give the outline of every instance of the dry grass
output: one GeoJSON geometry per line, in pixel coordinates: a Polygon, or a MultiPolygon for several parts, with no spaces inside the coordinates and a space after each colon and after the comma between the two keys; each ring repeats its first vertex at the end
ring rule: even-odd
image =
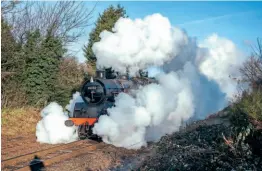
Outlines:
{"type": "Polygon", "coordinates": [[[130,150],[122,148],[115,147],[111,145],[107,145],[107,146],[101,149],[72,158],[68,160],[66,160],[60,163],[58,163],[47,168],[47,170],[52,171],[62,170],[63,171],[69,171],[73,170],[80,171],[96,171],[113,170],[131,170],[131,165],[134,163],[132,162],[135,158],[139,158],[143,157],[149,153],[149,151],[135,150],[130,150]],[[118,165],[121,169],[117,169],[118,165]]]}
{"type": "Polygon", "coordinates": [[[29,107],[23,107],[25,108],[13,109],[2,109],[1,119],[2,135],[9,136],[13,136],[22,135],[31,134],[35,132],[36,125],[37,123],[41,118],[40,114],[40,110],[35,108],[29,107]]]}

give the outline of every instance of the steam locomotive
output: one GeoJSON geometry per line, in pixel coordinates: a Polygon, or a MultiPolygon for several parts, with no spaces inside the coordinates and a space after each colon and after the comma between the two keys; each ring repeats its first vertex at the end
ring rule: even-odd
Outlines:
{"type": "Polygon", "coordinates": [[[74,107],[74,111],[72,116],[67,120],[65,121],[65,125],[69,127],[76,126],[78,127],[78,138],[83,139],[94,137],[98,137],[92,133],[92,129],[95,123],[98,122],[98,118],[102,115],[108,115],[107,109],[114,106],[115,98],[118,94],[122,92],[129,93],[131,89],[137,89],[140,85],[144,85],[156,82],[154,79],[145,77],[133,78],[129,78],[126,76],[118,76],[115,78],[106,78],[105,71],[96,71],[96,77],[86,81],[83,85],[80,93],[82,98],[84,102],[76,103],[74,107]]]}

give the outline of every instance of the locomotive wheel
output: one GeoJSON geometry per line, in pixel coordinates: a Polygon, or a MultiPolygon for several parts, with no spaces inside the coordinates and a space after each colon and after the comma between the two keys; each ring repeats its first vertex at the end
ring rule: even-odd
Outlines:
{"type": "Polygon", "coordinates": [[[102,142],[103,141],[101,137],[97,136],[97,138],[98,142],[102,142]]]}
{"type": "Polygon", "coordinates": [[[78,128],[78,136],[80,140],[86,139],[87,137],[86,126],[84,125],[80,125],[78,128]]]}
{"type": "Polygon", "coordinates": [[[83,136],[79,135],[79,139],[82,140],[86,139],[86,136],[83,136]]]}

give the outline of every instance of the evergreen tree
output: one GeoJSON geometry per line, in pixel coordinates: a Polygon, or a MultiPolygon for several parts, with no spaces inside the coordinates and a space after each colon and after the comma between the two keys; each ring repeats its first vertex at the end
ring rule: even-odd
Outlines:
{"type": "Polygon", "coordinates": [[[6,23],[2,17],[1,21],[2,25],[1,26],[1,64],[1,69],[2,73],[13,72],[17,71],[19,67],[20,69],[21,67],[21,61],[18,59],[19,45],[15,40],[11,32],[11,26],[6,23]]]}
{"type": "Polygon", "coordinates": [[[54,37],[49,33],[46,37],[41,37],[41,36],[38,30],[32,33],[28,33],[27,42],[24,48],[26,59],[26,68],[23,73],[24,77],[24,83],[26,91],[28,98],[29,104],[39,106],[45,105],[48,102],[54,98],[56,90],[56,83],[57,75],[59,67],[60,60],[65,51],[63,48],[62,43],[59,39],[54,37]]]}
{"type": "Polygon", "coordinates": [[[26,98],[25,93],[22,88],[21,77],[21,73],[24,67],[24,61],[21,49],[21,46],[15,41],[14,37],[11,32],[12,26],[10,26],[2,17],[1,21],[2,25],[1,26],[1,70],[1,104],[3,108],[8,107],[6,106],[13,107],[18,107],[23,106],[27,102],[26,98]]]}
{"type": "Polygon", "coordinates": [[[99,36],[102,31],[107,30],[112,32],[112,29],[117,20],[121,17],[127,17],[125,9],[119,5],[116,6],[118,7],[115,7],[111,5],[111,6],[104,11],[102,15],[100,15],[95,24],[95,28],[93,29],[89,35],[89,40],[88,45],[83,47],[84,54],[87,59],[89,64],[95,69],[95,66],[96,58],[92,50],[92,47],[94,43],[100,41],[100,37],[99,36]]]}
{"type": "MultiPolygon", "coordinates": [[[[82,28],[88,26],[92,11],[87,11],[87,9],[82,7],[82,2],[58,2],[54,4],[38,3],[26,3],[18,8],[14,8],[16,4],[11,2],[1,3],[2,14],[1,12],[1,56],[1,82],[1,101],[2,107],[21,107],[27,105],[41,107],[51,101],[56,101],[63,104],[68,103],[70,97],[73,91],[79,87],[83,71],[72,67],[70,71],[66,68],[63,68],[71,74],[60,72],[63,60],[62,59],[65,53],[64,45],[76,41],[82,32],[82,28]],[[78,82],[72,79],[77,74],[78,82]],[[69,80],[69,84],[63,84],[69,80]],[[63,78],[59,79],[62,74],[63,78]],[[74,84],[70,84],[72,81],[74,84]],[[76,29],[76,31],[71,31],[76,29]]],[[[77,62],[71,67],[78,66],[77,62]]]]}

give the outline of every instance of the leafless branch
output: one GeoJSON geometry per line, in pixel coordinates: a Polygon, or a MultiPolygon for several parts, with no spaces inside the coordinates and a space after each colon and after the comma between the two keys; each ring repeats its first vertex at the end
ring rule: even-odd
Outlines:
{"type": "Polygon", "coordinates": [[[258,58],[262,59],[262,39],[261,38],[257,38],[257,44],[255,45],[251,45],[252,51],[253,49],[254,56],[258,57],[258,58]]]}
{"type": "Polygon", "coordinates": [[[261,39],[258,38],[257,40],[257,44],[255,46],[251,46],[253,53],[249,59],[244,63],[242,69],[241,67],[240,71],[242,74],[245,81],[250,83],[253,88],[260,88],[258,87],[262,86],[262,44],[261,39]]]}
{"type": "Polygon", "coordinates": [[[1,14],[3,15],[8,13],[13,12],[13,11],[15,8],[15,6],[20,2],[16,1],[11,1],[1,0],[1,14]]]}
{"type": "Polygon", "coordinates": [[[19,13],[13,13],[5,14],[4,16],[13,27],[12,32],[16,39],[20,41],[24,42],[26,33],[30,31],[39,30],[41,35],[45,35],[50,34],[54,36],[58,37],[66,44],[74,42],[83,34],[83,29],[90,25],[90,19],[92,18],[92,14],[95,8],[95,6],[89,11],[83,2],[69,1],[47,2],[41,2],[25,2],[21,5],[20,5],[19,9],[24,9],[19,13]]]}

